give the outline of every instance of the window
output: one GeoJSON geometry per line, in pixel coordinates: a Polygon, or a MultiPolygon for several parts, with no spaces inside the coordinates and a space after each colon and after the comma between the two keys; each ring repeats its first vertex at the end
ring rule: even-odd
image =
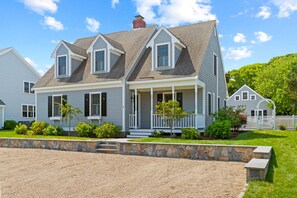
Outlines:
{"type": "Polygon", "coordinates": [[[90,96],[91,100],[90,104],[91,116],[101,116],[101,105],[100,107],[101,102],[100,104],[101,98],[101,94],[99,93],[91,93],[90,96]]]}
{"type": "Polygon", "coordinates": [[[255,116],[255,111],[253,110],[251,110],[251,116],[255,116]]]}
{"type": "Polygon", "coordinates": [[[263,110],[263,115],[266,116],[267,116],[267,110],[263,110]]]}
{"type": "Polygon", "coordinates": [[[256,95],[255,94],[251,94],[250,96],[250,100],[256,100],[256,95]]]}
{"type": "Polygon", "coordinates": [[[24,93],[32,93],[33,95],[34,91],[32,89],[35,84],[36,83],[30,82],[25,81],[24,84],[24,93]]]}
{"type": "Polygon", "coordinates": [[[35,117],[35,106],[33,105],[22,105],[22,117],[25,118],[31,118],[35,117]]]}
{"type": "Polygon", "coordinates": [[[248,98],[248,92],[247,91],[243,91],[242,94],[242,100],[248,100],[249,96],[248,98]]]}
{"type": "Polygon", "coordinates": [[[227,102],[225,98],[224,100],[224,108],[228,107],[227,106],[227,102]]]}
{"type": "Polygon", "coordinates": [[[59,57],[58,58],[58,75],[66,75],[66,56],[61,56],[59,57]]]}
{"type": "Polygon", "coordinates": [[[60,117],[61,115],[61,111],[59,103],[60,104],[62,104],[62,96],[53,96],[53,116],[56,117],[60,117]]]}
{"type": "Polygon", "coordinates": [[[98,50],[100,51],[96,51],[95,54],[95,72],[101,72],[106,70],[105,67],[105,50],[98,50]]]}
{"type": "Polygon", "coordinates": [[[239,101],[240,100],[240,96],[239,95],[235,95],[235,101],[239,101]]]}
{"type": "Polygon", "coordinates": [[[163,45],[158,45],[157,48],[157,65],[158,67],[165,66],[169,66],[169,54],[168,47],[169,49],[169,44],[165,44],[163,45]]]}
{"type": "Polygon", "coordinates": [[[217,66],[218,62],[217,57],[214,53],[213,60],[214,66],[213,64],[214,70],[214,75],[217,75],[217,66]]]}
{"type": "Polygon", "coordinates": [[[208,114],[210,117],[212,112],[211,109],[212,111],[211,105],[212,107],[211,94],[212,93],[208,93],[208,114]]]}
{"type": "Polygon", "coordinates": [[[220,97],[218,97],[217,100],[217,106],[219,110],[220,108],[220,97]]]}

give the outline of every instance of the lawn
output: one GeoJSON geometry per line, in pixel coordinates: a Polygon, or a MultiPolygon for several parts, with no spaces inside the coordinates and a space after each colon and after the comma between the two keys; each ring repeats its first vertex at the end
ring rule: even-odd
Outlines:
{"type": "Polygon", "coordinates": [[[244,197],[283,197],[287,198],[292,197],[297,197],[297,132],[291,131],[253,131],[249,132],[243,133],[231,140],[189,140],[166,138],[146,138],[138,140],[133,140],[140,142],[153,142],[176,143],[186,143],[209,144],[250,145],[255,145],[272,146],[273,148],[272,158],[270,164],[266,181],[254,181],[249,183],[249,187],[244,197]]]}
{"type": "Polygon", "coordinates": [[[32,135],[32,131],[28,131],[28,133],[27,135],[17,134],[12,130],[0,130],[0,138],[34,138],[51,139],[57,139],[74,140],[98,140],[98,138],[79,137],[73,136],[52,136],[36,135],[32,135]]]}

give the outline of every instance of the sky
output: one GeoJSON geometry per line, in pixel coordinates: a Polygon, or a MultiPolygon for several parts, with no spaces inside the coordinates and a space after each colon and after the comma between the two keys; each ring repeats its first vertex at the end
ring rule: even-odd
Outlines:
{"type": "Polygon", "coordinates": [[[218,28],[225,70],[237,69],[248,64],[267,62],[273,57],[297,52],[297,0],[0,0],[0,48],[13,47],[30,63],[34,66],[37,71],[43,74],[53,65],[54,61],[49,57],[61,39],[73,43],[76,39],[95,35],[127,30],[132,30],[132,22],[135,15],[140,14],[145,18],[148,26],[155,24],[171,27],[196,23],[216,19],[218,23],[218,28]]]}

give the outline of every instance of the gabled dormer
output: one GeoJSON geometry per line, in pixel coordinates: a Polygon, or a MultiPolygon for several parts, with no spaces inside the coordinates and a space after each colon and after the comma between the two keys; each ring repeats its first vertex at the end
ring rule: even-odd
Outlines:
{"type": "Polygon", "coordinates": [[[176,63],[183,48],[187,47],[175,36],[168,30],[163,26],[162,25],[159,29],[151,39],[148,43],[146,47],[148,48],[151,47],[152,51],[152,71],[156,70],[171,69],[175,68],[176,63]]]}
{"type": "Polygon", "coordinates": [[[87,58],[86,50],[75,45],[74,45],[62,40],[59,43],[53,52],[51,56],[55,61],[55,66],[54,64],[55,72],[55,78],[61,78],[70,77],[72,74],[74,72],[84,59],[88,59],[87,58]]]}
{"type": "Polygon", "coordinates": [[[91,67],[90,66],[92,75],[93,74],[97,74],[110,72],[113,66],[121,55],[125,53],[123,48],[121,44],[99,33],[90,46],[87,50],[87,53],[91,53],[91,61],[90,59],[91,67]]]}

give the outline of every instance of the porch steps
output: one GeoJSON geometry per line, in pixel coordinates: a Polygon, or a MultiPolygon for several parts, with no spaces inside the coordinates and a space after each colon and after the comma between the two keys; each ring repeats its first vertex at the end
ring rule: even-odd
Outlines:
{"type": "Polygon", "coordinates": [[[130,130],[130,135],[127,136],[127,138],[146,138],[150,136],[154,133],[153,130],[149,129],[145,129],[141,130],[137,129],[133,130],[134,129],[130,130]]]}
{"type": "Polygon", "coordinates": [[[98,142],[98,143],[95,150],[99,153],[117,154],[117,151],[116,142],[108,141],[102,141],[98,142]]]}

